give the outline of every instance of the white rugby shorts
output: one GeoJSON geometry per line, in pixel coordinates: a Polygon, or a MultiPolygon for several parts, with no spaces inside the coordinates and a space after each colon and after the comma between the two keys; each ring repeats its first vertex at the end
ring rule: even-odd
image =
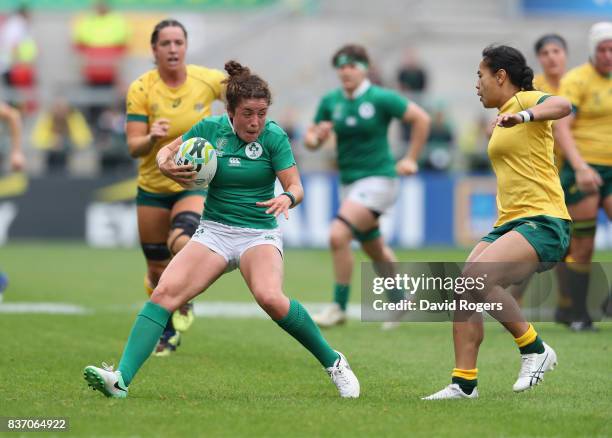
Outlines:
{"type": "Polygon", "coordinates": [[[394,204],[398,198],[400,182],[398,178],[378,176],[373,176],[360,179],[350,184],[341,186],[340,195],[342,201],[348,199],[364,206],[382,215],[388,211],[394,204]]]}
{"type": "Polygon", "coordinates": [[[271,229],[258,229],[237,227],[206,220],[202,220],[198,228],[192,237],[192,240],[206,246],[211,250],[220,255],[226,260],[228,264],[225,272],[229,272],[239,267],[241,257],[247,249],[260,245],[271,245],[277,248],[283,257],[283,245],[282,236],[279,228],[271,229]]]}

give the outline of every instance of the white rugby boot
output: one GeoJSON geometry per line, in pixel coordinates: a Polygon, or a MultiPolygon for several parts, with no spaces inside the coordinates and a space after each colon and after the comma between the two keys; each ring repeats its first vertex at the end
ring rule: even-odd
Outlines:
{"type": "Polygon", "coordinates": [[[320,328],[328,328],[342,324],[346,322],[347,318],[346,312],[341,309],[338,303],[332,303],[319,313],[311,316],[313,320],[320,328]]]}
{"type": "Polygon", "coordinates": [[[478,398],[478,393],[477,388],[474,388],[471,394],[466,394],[460,387],[457,383],[453,383],[439,391],[429,396],[421,398],[424,400],[432,400],[455,399],[473,399],[478,398]]]}
{"type": "Polygon", "coordinates": [[[357,378],[351,369],[347,360],[343,354],[337,351],[339,357],[334,364],[334,365],[326,369],[327,372],[333,382],[336,386],[342,398],[358,398],[360,394],[360,385],[357,378]]]}
{"type": "Polygon", "coordinates": [[[512,387],[515,392],[521,392],[539,384],[544,379],[544,373],[547,371],[553,370],[557,364],[557,356],[554,350],[544,342],[544,353],[521,354],[522,363],[518,378],[512,387]]]}

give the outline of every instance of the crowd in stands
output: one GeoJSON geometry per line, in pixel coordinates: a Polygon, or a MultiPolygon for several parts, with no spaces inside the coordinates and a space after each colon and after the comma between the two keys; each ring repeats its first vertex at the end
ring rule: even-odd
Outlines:
{"type": "MultiPolygon", "coordinates": [[[[0,21],[0,72],[4,78],[0,100],[6,101],[20,110],[29,129],[25,144],[26,149],[33,149],[42,155],[43,168],[51,174],[68,170],[72,154],[92,149],[98,158],[97,166],[101,173],[134,172],[136,162],[128,154],[125,144],[124,124],[125,114],[124,105],[125,84],[132,78],[121,78],[121,65],[128,55],[131,35],[129,22],[124,15],[111,9],[108,2],[100,0],[89,10],[74,17],[71,30],[73,51],[79,62],[81,85],[89,90],[93,96],[112,96],[112,104],[106,99],[95,99],[89,104],[74,104],[59,90],[54,98],[44,102],[37,102],[38,73],[37,68],[38,47],[31,28],[31,13],[24,5],[0,21]]],[[[430,138],[420,158],[419,166],[423,171],[444,172],[451,170],[472,171],[490,171],[486,151],[488,123],[484,118],[462,128],[460,132],[451,119],[447,102],[429,100],[429,76],[426,67],[421,64],[416,49],[407,48],[400,59],[393,80],[386,79],[377,65],[373,64],[368,72],[373,83],[396,89],[426,109],[433,117],[430,138]]],[[[290,135],[298,161],[309,160],[301,142],[305,127],[309,122],[294,108],[286,108],[278,119],[290,135]]],[[[410,125],[403,124],[392,142],[396,157],[403,156],[410,141],[410,125]]],[[[305,170],[333,170],[335,155],[333,149],[320,151],[327,159],[312,161],[315,169],[304,163],[305,170]]]]}

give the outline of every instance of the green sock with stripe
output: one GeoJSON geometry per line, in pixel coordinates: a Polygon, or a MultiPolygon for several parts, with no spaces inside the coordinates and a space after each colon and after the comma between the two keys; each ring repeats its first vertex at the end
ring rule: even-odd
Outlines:
{"type": "Polygon", "coordinates": [[[350,285],[346,284],[342,284],[336,283],[334,287],[334,302],[338,304],[343,311],[346,311],[346,309],[350,294],[350,285]]]}
{"type": "Polygon", "coordinates": [[[331,367],[338,358],[338,354],[333,350],[325,339],[305,308],[296,300],[291,300],[289,311],[285,317],[279,320],[275,321],[278,325],[297,340],[316,357],[325,368],[331,367]]]}
{"type": "Polygon", "coordinates": [[[151,354],[166,326],[168,320],[171,314],[168,310],[148,300],[145,304],[138,315],[133,326],[121,358],[118,369],[121,373],[126,386],[129,385],[135,375],[151,354]]]}

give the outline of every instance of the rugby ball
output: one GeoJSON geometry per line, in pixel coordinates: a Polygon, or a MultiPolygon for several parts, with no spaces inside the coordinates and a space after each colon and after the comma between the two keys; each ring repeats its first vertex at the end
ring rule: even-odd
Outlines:
{"type": "Polygon", "coordinates": [[[210,142],[203,138],[199,137],[194,137],[183,142],[180,146],[175,157],[175,163],[178,165],[185,165],[190,164],[194,166],[194,169],[197,173],[196,178],[192,186],[194,188],[203,188],[207,187],[214,177],[217,169],[217,156],[215,148],[210,142]]]}

